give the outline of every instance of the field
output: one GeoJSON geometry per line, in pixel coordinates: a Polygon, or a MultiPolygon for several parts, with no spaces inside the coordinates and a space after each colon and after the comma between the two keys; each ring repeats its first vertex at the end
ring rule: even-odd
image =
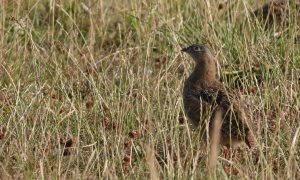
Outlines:
{"type": "Polygon", "coordinates": [[[251,11],[262,6],[264,2],[233,0],[223,4],[215,0],[207,1],[161,0],[157,1],[119,0],[27,0],[19,1],[1,0],[0,5],[0,179],[152,179],[280,179],[300,179],[300,74],[299,7],[290,2],[289,22],[288,27],[279,32],[272,28],[265,30],[262,26],[252,15],[251,11]],[[192,71],[194,64],[191,58],[179,51],[192,43],[200,43],[208,45],[218,59],[221,79],[223,83],[241,93],[258,128],[256,139],[258,148],[254,151],[241,146],[237,154],[226,159],[220,149],[216,171],[209,175],[207,169],[207,153],[202,151],[198,131],[192,131],[183,110],[182,95],[183,82],[192,71]]]}

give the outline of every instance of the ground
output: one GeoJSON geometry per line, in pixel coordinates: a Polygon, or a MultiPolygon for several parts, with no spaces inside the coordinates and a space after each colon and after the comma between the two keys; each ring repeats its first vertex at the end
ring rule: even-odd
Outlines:
{"type": "Polygon", "coordinates": [[[182,179],[220,178],[225,176],[229,178],[264,179],[282,178],[295,179],[300,176],[300,155],[299,151],[300,117],[300,52],[297,36],[299,32],[299,8],[292,2],[288,27],[278,30],[271,29],[265,30],[251,15],[251,11],[263,5],[264,2],[231,0],[226,3],[214,0],[210,1],[200,1],[166,0],[156,1],[62,0],[58,1],[34,0],[15,1],[3,0],[0,4],[0,179],[83,178],[97,179],[101,177],[112,179],[121,178],[135,179],[150,178],[182,179]],[[183,82],[192,70],[194,64],[190,58],[180,52],[181,48],[194,43],[203,43],[211,48],[219,62],[220,75],[223,83],[241,93],[249,106],[252,119],[258,123],[257,146],[256,151],[241,147],[234,157],[226,157],[220,150],[216,172],[208,175],[206,166],[207,156],[201,145],[198,132],[191,130],[183,110],[182,97],[183,82]]]}

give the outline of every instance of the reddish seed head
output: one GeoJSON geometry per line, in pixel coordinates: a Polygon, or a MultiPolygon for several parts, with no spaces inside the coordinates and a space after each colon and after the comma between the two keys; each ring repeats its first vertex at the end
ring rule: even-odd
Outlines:
{"type": "Polygon", "coordinates": [[[129,136],[131,139],[135,139],[139,138],[140,134],[137,130],[136,130],[129,132],[129,136]]]}
{"type": "Polygon", "coordinates": [[[86,103],[86,108],[90,109],[91,108],[94,106],[94,101],[92,100],[87,100],[86,103]]]}
{"type": "Polygon", "coordinates": [[[222,3],[221,2],[218,6],[219,11],[220,10],[224,8],[224,4],[222,3]]]}
{"type": "Polygon", "coordinates": [[[65,112],[65,111],[64,107],[61,107],[59,111],[59,114],[61,114],[65,112]]]}
{"type": "Polygon", "coordinates": [[[166,62],[166,58],[164,57],[160,57],[162,58],[156,58],[155,61],[155,67],[157,68],[161,68],[162,65],[166,62]]]}
{"type": "Polygon", "coordinates": [[[67,148],[71,147],[73,143],[73,140],[71,139],[62,139],[61,137],[60,142],[60,144],[67,148]]]}
{"type": "Polygon", "coordinates": [[[86,76],[87,75],[89,75],[93,74],[94,71],[93,68],[87,68],[85,71],[86,76]]]}
{"type": "Polygon", "coordinates": [[[52,96],[52,99],[58,99],[58,95],[56,94],[52,94],[51,98],[52,96]]]}
{"type": "Polygon", "coordinates": [[[131,159],[130,156],[126,155],[125,155],[123,159],[123,162],[128,163],[132,160],[131,159]]]}
{"type": "Polygon", "coordinates": [[[125,140],[124,141],[124,148],[127,149],[131,147],[131,144],[129,140],[127,139],[125,140]]]}
{"type": "Polygon", "coordinates": [[[178,119],[180,125],[184,124],[185,122],[183,117],[181,115],[178,119]]]}
{"type": "Polygon", "coordinates": [[[257,87],[252,87],[250,90],[251,93],[255,94],[257,91],[257,87]]]}
{"type": "Polygon", "coordinates": [[[123,163],[122,166],[124,173],[127,174],[129,173],[129,167],[128,163],[123,163]]]}
{"type": "Polygon", "coordinates": [[[1,132],[0,135],[0,140],[4,139],[5,135],[4,137],[4,133],[1,132]]]}

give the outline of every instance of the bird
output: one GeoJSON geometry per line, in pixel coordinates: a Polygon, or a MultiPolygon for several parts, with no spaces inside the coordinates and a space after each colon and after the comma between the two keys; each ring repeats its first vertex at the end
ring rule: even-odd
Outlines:
{"type": "Polygon", "coordinates": [[[250,148],[255,147],[255,144],[253,130],[253,126],[250,118],[247,118],[246,107],[241,98],[240,95],[220,82],[217,75],[217,61],[213,54],[207,46],[202,44],[193,44],[182,49],[181,51],[191,56],[195,63],[194,69],[188,78],[185,80],[183,90],[183,100],[184,110],[193,128],[198,128],[200,125],[202,129],[208,129],[208,133],[204,133],[203,138],[207,140],[207,134],[212,137],[213,128],[216,120],[217,120],[216,115],[221,115],[220,135],[219,144],[228,148],[239,146],[241,144],[245,143],[250,148]],[[205,128],[205,121],[202,117],[207,111],[211,111],[211,116],[208,121],[208,128],[205,128]]]}
{"type": "Polygon", "coordinates": [[[255,10],[253,12],[254,17],[258,18],[259,21],[263,23],[264,30],[265,29],[269,29],[273,27],[275,27],[275,29],[277,32],[279,28],[285,27],[288,25],[289,5],[288,0],[271,0],[271,1],[263,5],[262,7],[258,8],[255,10]]]}

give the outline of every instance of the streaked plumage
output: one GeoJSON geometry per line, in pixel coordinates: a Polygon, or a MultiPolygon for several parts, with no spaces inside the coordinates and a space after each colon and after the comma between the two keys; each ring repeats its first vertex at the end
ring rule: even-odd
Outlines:
{"type": "Polygon", "coordinates": [[[212,116],[209,123],[209,129],[211,129],[214,120],[214,116],[217,108],[222,114],[222,123],[220,135],[220,144],[229,147],[244,142],[250,147],[254,147],[254,142],[251,121],[245,113],[245,109],[239,95],[225,86],[217,79],[216,60],[208,48],[203,45],[197,45],[195,44],[181,50],[190,55],[196,63],[194,70],[185,82],[184,86],[183,95],[184,108],[186,113],[194,128],[197,128],[201,123],[201,126],[206,123],[200,122],[202,114],[212,109],[212,116]]]}

